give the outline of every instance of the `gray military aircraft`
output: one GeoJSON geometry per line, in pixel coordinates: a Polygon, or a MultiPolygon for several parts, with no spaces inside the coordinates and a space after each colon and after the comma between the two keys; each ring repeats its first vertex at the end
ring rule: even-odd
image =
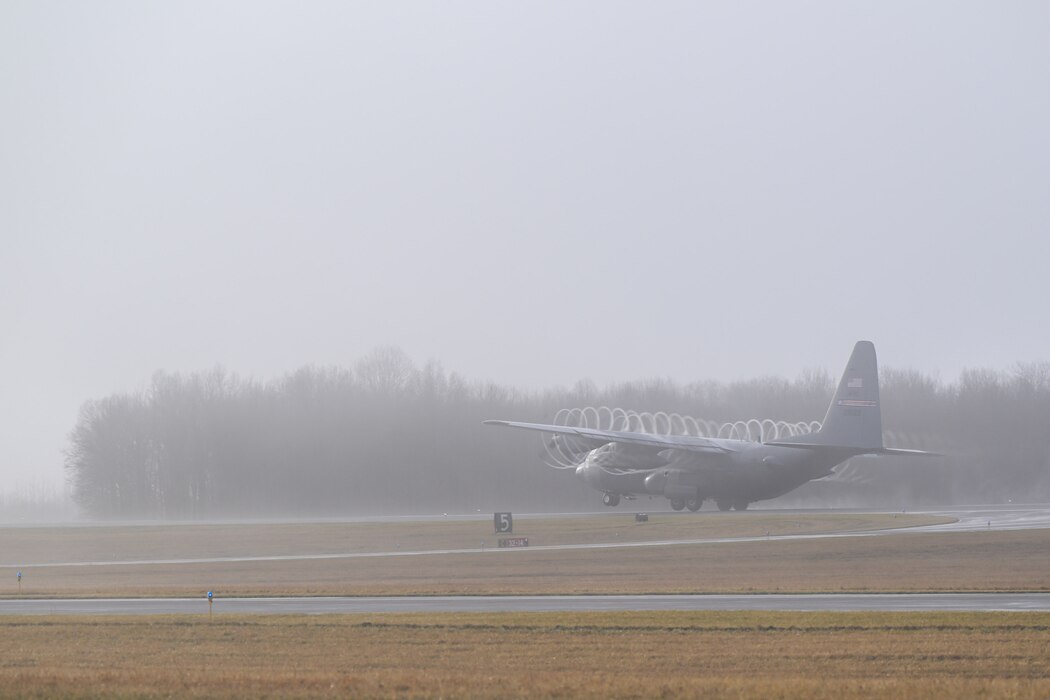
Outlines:
{"type": "Polygon", "coordinates": [[[928,456],[934,453],[883,447],[876,352],[871,341],[859,341],[854,348],[819,431],[762,443],[746,440],[591,429],[582,427],[488,420],[483,423],[549,433],[559,451],[578,456],[576,474],[587,484],[604,493],[603,503],[608,506],[618,506],[621,497],[632,498],[638,495],[661,495],[669,499],[672,509],[698,511],[704,500],[713,499],[720,510],[744,510],[753,502],[779,497],[809,481],[830,475],[836,466],[856,455],[928,456]]]}

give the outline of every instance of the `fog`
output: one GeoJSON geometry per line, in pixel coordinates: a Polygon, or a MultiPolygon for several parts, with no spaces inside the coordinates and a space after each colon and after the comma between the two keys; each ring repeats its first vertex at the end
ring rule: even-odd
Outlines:
{"type": "MultiPolygon", "coordinates": [[[[1047,358],[1050,238],[1049,46],[1044,38],[1050,11],[1044,3],[614,3],[291,3],[1,2],[0,10],[0,494],[46,494],[65,489],[64,453],[86,402],[152,395],[157,377],[205,376],[216,368],[259,386],[277,386],[304,367],[353,369],[377,347],[398,346],[416,369],[436,361],[470,386],[491,384],[527,396],[566,396],[580,379],[602,388],[659,376],[680,386],[839,371],[856,339],[873,339],[884,365],[915,371],[949,393],[982,368],[1008,382],[1019,365],[1047,358]]],[[[435,421],[418,411],[390,426],[394,444],[435,421]]],[[[507,459],[535,458],[534,442],[498,436],[507,459]]],[[[684,406],[623,406],[691,412],[684,406]]]]}
{"type": "MultiPolygon", "coordinates": [[[[598,508],[599,495],[574,480],[571,462],[565,471],[543,467],[541,438],[481,427],[481,421],[493,415],[553,422],[558,408],[569,406],[633,406],[646,411],[668,406],[722,422],[743,416],[771,416],[796,423],[822,414],[834,387],[830,376],[812,372],[792,381],[769,377],[728,384],[705,382],[682,387],[668,380],[626,383],[601,389],[583,382],[569,390],[526,394],[493,384],[471,383],[433,363],[418,369],[395,347],[372,352],[352,369],[308,367],[268,384],[244,380],[218,369],[189,376],[157,374],[147,392],[112,396],[85,404],[72,436],[68,462],[76,500],[89,515],[107,518],[173,518],[284,517],[487,512],[510,509],[554,512],[598,508]]],[[[940,450],[940,458],[853,458],[831,478],[777,500],[776,504],[902,507],[1050,499],[1050,435],[1040,428],[1050,423],[1050,362],[1018,367],[1013,373],[969,372],[950,387],[914,372],[887,370],[883,379],[884,432],[889,446],[940,450]]],[[[666,509],[667,499],[642,497],[640,509],[666,509]]]]}

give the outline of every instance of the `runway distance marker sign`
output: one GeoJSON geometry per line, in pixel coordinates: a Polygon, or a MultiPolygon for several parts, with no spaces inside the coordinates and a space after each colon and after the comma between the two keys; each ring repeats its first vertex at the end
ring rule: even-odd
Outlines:
{"type": "Polygon", "coordinates": [[[496,534],[508,534],[513,532],[513,525],[512,514],[509,512],[496,512],[494,515],[494,525],[496,534]]]}

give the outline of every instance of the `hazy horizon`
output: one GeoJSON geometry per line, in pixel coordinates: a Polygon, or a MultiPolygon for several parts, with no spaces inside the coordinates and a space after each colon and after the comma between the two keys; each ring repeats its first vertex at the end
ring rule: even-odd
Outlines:
{"type": "Polygon", "coordinates": [[[926,2],[917,4],[605,3],[116,3],[0,2],[0,222],[3,247],[0,271],[0,494],[27,484],[63,483],[62,450],[83,401],[145,388],[156,370],[187,373],[216,366],[265,381],[309,364],[350,366],[378,346],[398,346],[420,366],[432,359],[465,377],[532,389],[595,381],[599,386],[652,377],[724,381],[821,369],[837,377],[856,339],[874,340],[883,366],[909,368],[952,382],[964,368],[1011,369],[1015,363],[1050,359],[1045,300],[1050,297],[1050,199],[1050,93],[1045,87],[1050,51],[1044,36],[1050,9],[1043,3],[926,2]]]}

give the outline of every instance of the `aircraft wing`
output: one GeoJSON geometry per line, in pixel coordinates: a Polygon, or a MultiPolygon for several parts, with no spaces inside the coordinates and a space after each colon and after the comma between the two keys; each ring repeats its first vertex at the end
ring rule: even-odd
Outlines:
{"type": "Polygon", "coordinates": [[[658,435],[645,433],[621,431],[608,431],[568,426],[540,424],[495,420],[485,420],[484,424],[559,434],[606,442],[612,442],[695,452],[721,454],[738,451],[735,441],[684,435],[658,435]]]}

